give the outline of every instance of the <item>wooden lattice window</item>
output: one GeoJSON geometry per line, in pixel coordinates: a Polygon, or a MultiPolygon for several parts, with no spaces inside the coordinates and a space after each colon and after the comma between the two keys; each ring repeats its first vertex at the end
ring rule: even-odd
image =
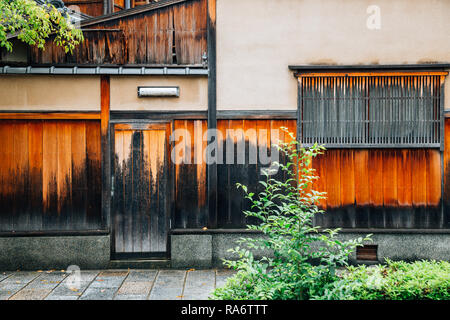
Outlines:
{"type": "Polygon", "coordinates": [[[315,143],[324,144],[327,148],[338,147],[441,147],[442,133],[443,105],[441,101],[443,74],[427,72],[418,74],[349,73],[335,74],[305,74],[299,76],[299,139],[303,144],[308,145],[315,143]]]}

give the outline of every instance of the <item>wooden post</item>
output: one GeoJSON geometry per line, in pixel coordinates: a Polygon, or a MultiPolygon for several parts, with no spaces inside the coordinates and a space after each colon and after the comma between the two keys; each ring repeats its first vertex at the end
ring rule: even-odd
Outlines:
{"type": "MultiPolygon", "coordinates": [[[[216,0],[208,0],[207,34],[208,52],[208,67],[209,71],[208,80],[208,130],[217,128],[216,81],[216,0]]],[[[217,228],[217,163],[208,164],[208,197],[209,219],[208,228],[217,228]]],[[[208,141],[209,144],[212,141],[208,141]]]]}
{"type": "Polygon", "coordinates": [[[109,76],[101,76],[100,80],[101,90],[101,154],[102,152],[101,161],[102,183],[101,211],[102,217],[102,223],[103,229],[109,229],[110,225],[111,182],[110,173],[111,175],[110,150],[110,132],[109,128],[110,112],[110,80],[109,76]]]}
{"type": "Polygon", "coordinates": [[[444,84],[445,76],[441,76],[440,87],[440,103],[441,121],[443,122],[441,125],[441,138],[443,142],[442,169],[442,189],[441,193],[442,197],[442,218],[440,224],[441,228],[450,228],[450,211],[449,213],[450,207],[450,118],[445,118],[444,107],[444,84]]]}
{"type": "MultiPolygon", "coordinates": [[[[208,14],[207,19],[207,35],[208,67],[209,71],[208,80],[208,129],[217,129],[217,117],[216,94],[216,0],[208,0],[207,7],[208,14]]],[[[208,196],[209,219],[208,226],[210,228],[217,228],[217,163],[212,164],[208,164],[207,170],[208,196]]],[[[208,141],[209,144],[212,141],[208,141]]]]}

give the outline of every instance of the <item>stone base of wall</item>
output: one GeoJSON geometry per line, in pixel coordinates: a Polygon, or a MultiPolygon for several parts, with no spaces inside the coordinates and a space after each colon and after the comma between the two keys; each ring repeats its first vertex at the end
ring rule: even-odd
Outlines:
{"type": "Polygon", "coordinates": [[[180,235],[171,235],[171,264],[173,268],[210,268],[212,265],[212,260],[213,252],[212,241],[213,237],[209,234],[190,234],[180,235]]]}
{"type": "MultiPolygon", "coordinates": [[[[443,260],[450,261],[450,233],[437,233],[433,234],[421,233],[377,233],[372,235],[373,242],[366,243],[378,246],[378,262],[383,263],[386,258],[393,260],[398,260],[413,261],[425,259],[426,260],[443,260]]],[[[362,233],[341,233],[339,236],[340,239],[345,240],[353,239],[367,235],[362,233]]],[[[354,264],[358,263],[355,252],[350,258],[350,262],[354,264]]]]}
{"type": "MultiPolygon", "coordinates": [[[[76,265],[82,269],[100,269],[109,267],[110,259],[110,237],[106,235],[93,236],[76,236],[0,237],[0,270],[5,271],[11,270],[66,269],[71,265],[76,265]]],[[[260,237],[260,234],[241,232],[228,232],[224,231],[207,233],[189,234],[176,233],[171,235],[171,267],[176,268],[200,268],[223,267],[223,259],[232,259],[237,258],[226,250],[237,246],[236,241],[242,237],[260,237]]],[[[450,261],[450,233],[377,233],[372,236],[374,241],[368,244],[378,244],[378,262],[383,263],[385,259],[411,261],[425,259],[443,260],[450,261]]],[[[347,240],[365,236],[365,233],[340,233],[339,239],[347,240]]],[[[260,252],[254,252],[255,258],[270,256],[270,252],[260,252]]],[[[356,259],[356,254],[352,254],[349,262],[353,264],[362,263],[356,259]]]]}
{"type": "MultiPolygon", "coordinates": [[[[223,258],[228,259],[232,259],[237,258],[226,250],[233,248],[237,245],[236,241],[242,237],[257,237],[262,235],[252,233],[238,232],[229,233],[223,232],[213,232],[206,234],[183,234],[179,233],[171,236],[171,253],[172,267],[177,268],[198,267],[202,268],[219,267],[223,267],[223,258]]],[[[374,242],[367,242],[367,244],[378,245],[378,261],[371,263],[383,263],[386,259],[411,261],[425,259],[443,260],[450,261],[450,233],[444,233],[431,234],[423,233],[378,233],[371,236],[374,242]]],[[[353,239],[366,236],[366,233],[340,233],[337,239],[346,240],[353,239]]],[[[365,261],[357,261],[355,252],[350,257],[349,262],[352,264],[369,263],[365,261]]],[[[255,258],[259,258],[263,256],[270,256],[271,252],[263,252],[254,252],[255,258]]]]}
{"type": "Polygon", "coordinates": [[[99,236],[60,236],[20,237],[0,237],[0,270],[14,270],[65,269],[71,265],[75,265],[82,269],[89,269],[106,268],[110,260],[110,237],[107,235],[99,236]]]}

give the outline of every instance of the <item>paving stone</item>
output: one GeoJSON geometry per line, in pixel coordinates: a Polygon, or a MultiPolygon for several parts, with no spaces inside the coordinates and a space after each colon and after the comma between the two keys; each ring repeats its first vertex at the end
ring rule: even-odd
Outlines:
{"type": "Polygon", "coordinates": [[[114,299],[117,300],[146,300],[148,295],[136,295],[126,294],[122,294],[120,295],[116,295],[114,299]]]}
{"type": "Polygon", "coordinates": [[[63,271],[21,272],[4,273],[0,273],[0,300],[77,300],[144,300],[148,298],[154,300],[207,299],[214,288],[217,279],[225,278],[232,275],[232,272],[217,272],[213,270],[171,270],[106,270],[102,271],[92,270],[83,270],[78,273],[67,273],[63,271]]]}
{"type": "Polygon", "coordinates": [[[129,271],[113,270],[107,270],[103,271],[98,274],[98,278],[102,278],[117,277],[124,277],[128,275],[129,271]]]}
{"type": "Polygon", "coordinates": [[[79,300],[112,300],[117,291],[117,288],[102,288],[89,286],[85,291],[80,297],[79,300]]]}
{"type": "Polygon", "coordinates": [[[154,281],[156,277],[157,273],[157,270],[130,270],[129,274],[126,280],[127,281],[154,281]]]}
{"type": "Polygon", "coordinates": [[[186,282],[183,294],[183,300],[207,300],[211,293],[215,287],[215,276],[216,278],[215,270],[196,270],[187,272],[186,282]]]}
{"type": "Polygon", "coordinates": [[[99,274],[92,282],[90,286],[90,287],[97,288],[119,288],[128,274],[128,271],[104,271],[99,274]]]}
{"type": "Polygon", "coordinates": [[[80,281],[83,282],[89,282],[96,278],[99,275],[100,271],[85,270],[81,270],[80,273],[71,273],[80,277],[80,281]]]}
{"type": "Polygon", "coordinates": [[[28,283],[38,277],[40,273],[34,272],[15,272],[14,274],[0,282],[0,300],[6,300],[28,285],[28,283]]]}
{"type": "Polygon", "coordinates": [[[156,278],[155,286],[173,287],[177,287],[184,284],[185,277],[186,275],[186,271],[182,270],[161,270],[158,274],[156,278]]]}
{"type": "Polygon", "coordinates": [[[0,282],[2,281],[11,275],[12,274],[7,272],[3,272],[1,273],[0,274],[0,282]]]}
{"type": "Polygon", "coordinates": [[[161,270],[157,276],[149,298],[151,300],[170,300],[181,299],[186,273],[186,271],[178,270],[161,270]]]}
{"type": "Polygon", "coordinates": [[[122,285],[118,291],[118,295],[124,294],[143,295],[147,295],[149,294],[153,284],[153,281],[127,281],[122,284],[122,285]]]}
{"type": "Polygon", "coordinates": [[[33,280],[41,274],[38,272],[18,271],[20,272],[16,272],[11,276],[1,282],[0,284],[14,283],[21,284],[26,284],[33,280]]]}
{"type": "Polygon", "coordinates": [[[46,300],[61,300],[57,298],[60,296],[69,297],[73,297],[77,298],[84,292],[91,282],[90,281],[70,282],[69,283],[68,278],[67,278],[47,296],[46,300]]]}
{"type": "Polygon", "coordinates": [[[78,300],[79,298],[79,296],[70,296],[56,295],[50,296],[50,295],[44,300],[78,300]]]}
{"type": "Polygon", "coordinates": [[[149,300],[181,300],[182,298],[182,294],[183,288],[181,287],[179,288],[153,288],[149,297],[149,300]]]}
{"type": "Polygon", "coordinates": [[[22,289],[10,298],[9,300],[43,300],[51,291],[51,289],[22,289]]]}
{"type": "Polygon", "coordinates": [[[52,289],[56,287],[66,278],[67,274],[64,272],[56,272],[52,273],[44,273],[32,281],[27,285],[27,289],[52,289]]]}
{"type": "Polygon", "coordinates": [[[8,292],[0,292],[0,301],[8,300],[12,295],[12,292],[6,293],[8,292]]]}

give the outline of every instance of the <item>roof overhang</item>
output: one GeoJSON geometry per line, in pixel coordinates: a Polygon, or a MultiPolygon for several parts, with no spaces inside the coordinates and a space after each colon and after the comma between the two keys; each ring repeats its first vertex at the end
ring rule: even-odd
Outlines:
{"type": "Polygon", "coordinates": [[[186,2],[192,0],[162,0],[157,2],[153,2],[149,4],[144,5],[140,5],[133,8],[121,10],[120,11],[105,15],[84,20],[81,23],[81,28],[88,26],[97,24],[112,20],[114,20],[134,15],[149,11],[155,10],[173,5],[180,3],[186,2]]]}
{"type": "Polygon", "coordinates": [[[343,72],[341,73],[350,72],[392,72],[425,71],[447,71],[450,67],[450,63],[430,63],[428,64],[402,64],[380,65],[288,65],[289,69],[294,72],[294,76],[307,73],[318,73],[343,72]]]}
{"type": "Polygon", "coordinates": [[[158,75],[187,76],[208,76],[208,69],[197,67],[125,67],[87,67],[83,66],[63,67],[50,66],[48,67],[40,67],[28,66],[24,67],[2,66],[0,69],[0,74],[38,74],[42,75],[46,74],[57,75],[131,75],[139,76],[158,75]]]}

